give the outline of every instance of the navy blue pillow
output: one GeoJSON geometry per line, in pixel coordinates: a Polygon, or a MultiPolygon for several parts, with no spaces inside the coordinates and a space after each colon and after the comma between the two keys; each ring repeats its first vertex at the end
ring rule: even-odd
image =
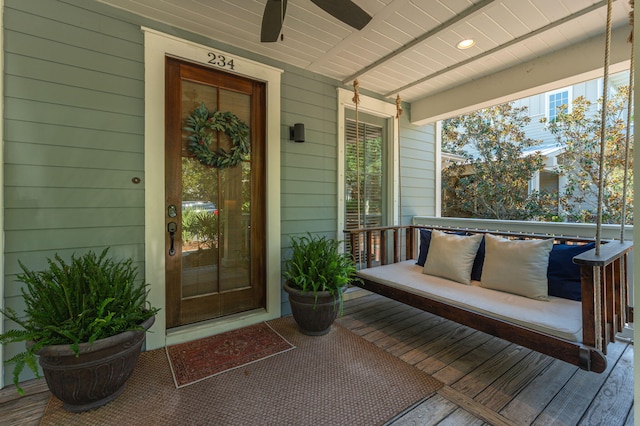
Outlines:
{"type": "Polygon", "coordinates": [[[420,229],[420,242],[418,259],[416,264],[420,266],[424,266],[428,252],[429,246],[430,246],[431,234],[432,234],[431,230],[424,229],[420,229]]]}
{"type": "Polygon", "coordinates": [[[595,243],[591,243],[578,245],[560,244],[555,244],[550,253],[547,275],[548,279],[548,291],[549,295],[568,299],[572,300],[581,301],[581,293],[580,266],[572,262],[573,257],[591,249],[595,248],[595,243]]]}
{"type": "MultiPolygon", "coordinates": [[[[431,239],[432,231],[427,229],[420,229],[420,242],[418,259],[416,264],[420,266],[424,266],[427,256],[430,244],[431,239]]],[[[463,236],[468,234],[462,231],[456,232],[449,232],[447,233],[463,236]]],[[[484,250],[484,241],[481,245],[484,250]]],[[[483,252],[483,260],[484,258],[484,251],[483,252]]]]}
{"type": "Polygon", "coordinates": [[[483,236],[479,247],[472,267],[471,276],[471,280],[480,281],[481,279],[482,272],[485,255],[485,237],[483,236]]]}

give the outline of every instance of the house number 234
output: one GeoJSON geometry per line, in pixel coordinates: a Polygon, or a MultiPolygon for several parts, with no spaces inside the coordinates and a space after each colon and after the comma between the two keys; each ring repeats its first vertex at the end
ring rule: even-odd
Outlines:
{"type": "Polygon", "coordinates": [[[209,58],[208,63],[216,66],[222,68],[226,68],[234,71],[234,59],[229,59],[223,55],[212,52],[208,52],[208,56],[209,58]]]}

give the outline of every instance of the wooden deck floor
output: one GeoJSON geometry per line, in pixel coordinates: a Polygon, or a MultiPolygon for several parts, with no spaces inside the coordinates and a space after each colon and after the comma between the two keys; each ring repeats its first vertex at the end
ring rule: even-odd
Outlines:
{"type": "MultiPolygon", "coordinates": [[[[595,425],[633,426],[633,346],[623,341],[610,345],[607,370],[601,374],[584,372],[575,367],[540,354],[377,295],[368,295],[346,301],[344,314],[337,322],[380,347],[444,382],[445,386],[433,396],[422,402],[391,421],[389,425],[595,425]]],[[[0,390],[0,425],[37,425],[50,395],[42,381],[30,383],[25,389],[29,395],[15,400],[15,391],[10,387],[0,390]]]]}
{"type": "Polygon", "coordinates": [[[601,374],[585,372],[571,365],[472,329],[377,295],[371,295],[348,301],[340,323],[371,342],[442,381],[445,385],[437,394],[392,421],[392,425],[597,425],[633,425],[633,345],[623,342],[617,342],[609,346],[607,370],[601,374]]]}

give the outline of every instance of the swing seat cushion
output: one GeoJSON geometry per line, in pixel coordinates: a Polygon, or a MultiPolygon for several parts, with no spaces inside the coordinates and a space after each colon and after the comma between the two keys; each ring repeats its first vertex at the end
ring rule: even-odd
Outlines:
{"type": "MultiPolygon", "coordinates": [[[[424,274],[423,269],[412,260],[400,262],[361,270],[357,274],[360,278],[398,289],[416,296],[434,300],[522,326],[566,340],[580,342],[582,338],[582,317],[581,302],[550,296],[548,301],[537,300],[510,293],[482,287],[478,281],[472,281],[469,286],[445,278],[424,274]]],[[[520,276],[511,276],[515,282],[520,276]]]]}

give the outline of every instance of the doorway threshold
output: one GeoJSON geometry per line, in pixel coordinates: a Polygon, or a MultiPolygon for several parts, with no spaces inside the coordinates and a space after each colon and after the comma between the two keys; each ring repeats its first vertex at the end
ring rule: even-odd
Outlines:
{"type": "Polygon", "coordinates": [[[272,319],[264,308],[253,310],[195,323],[177,327],[166,330],[166,345],[168,346],[214,335],[251,325],[272,319]]]}

